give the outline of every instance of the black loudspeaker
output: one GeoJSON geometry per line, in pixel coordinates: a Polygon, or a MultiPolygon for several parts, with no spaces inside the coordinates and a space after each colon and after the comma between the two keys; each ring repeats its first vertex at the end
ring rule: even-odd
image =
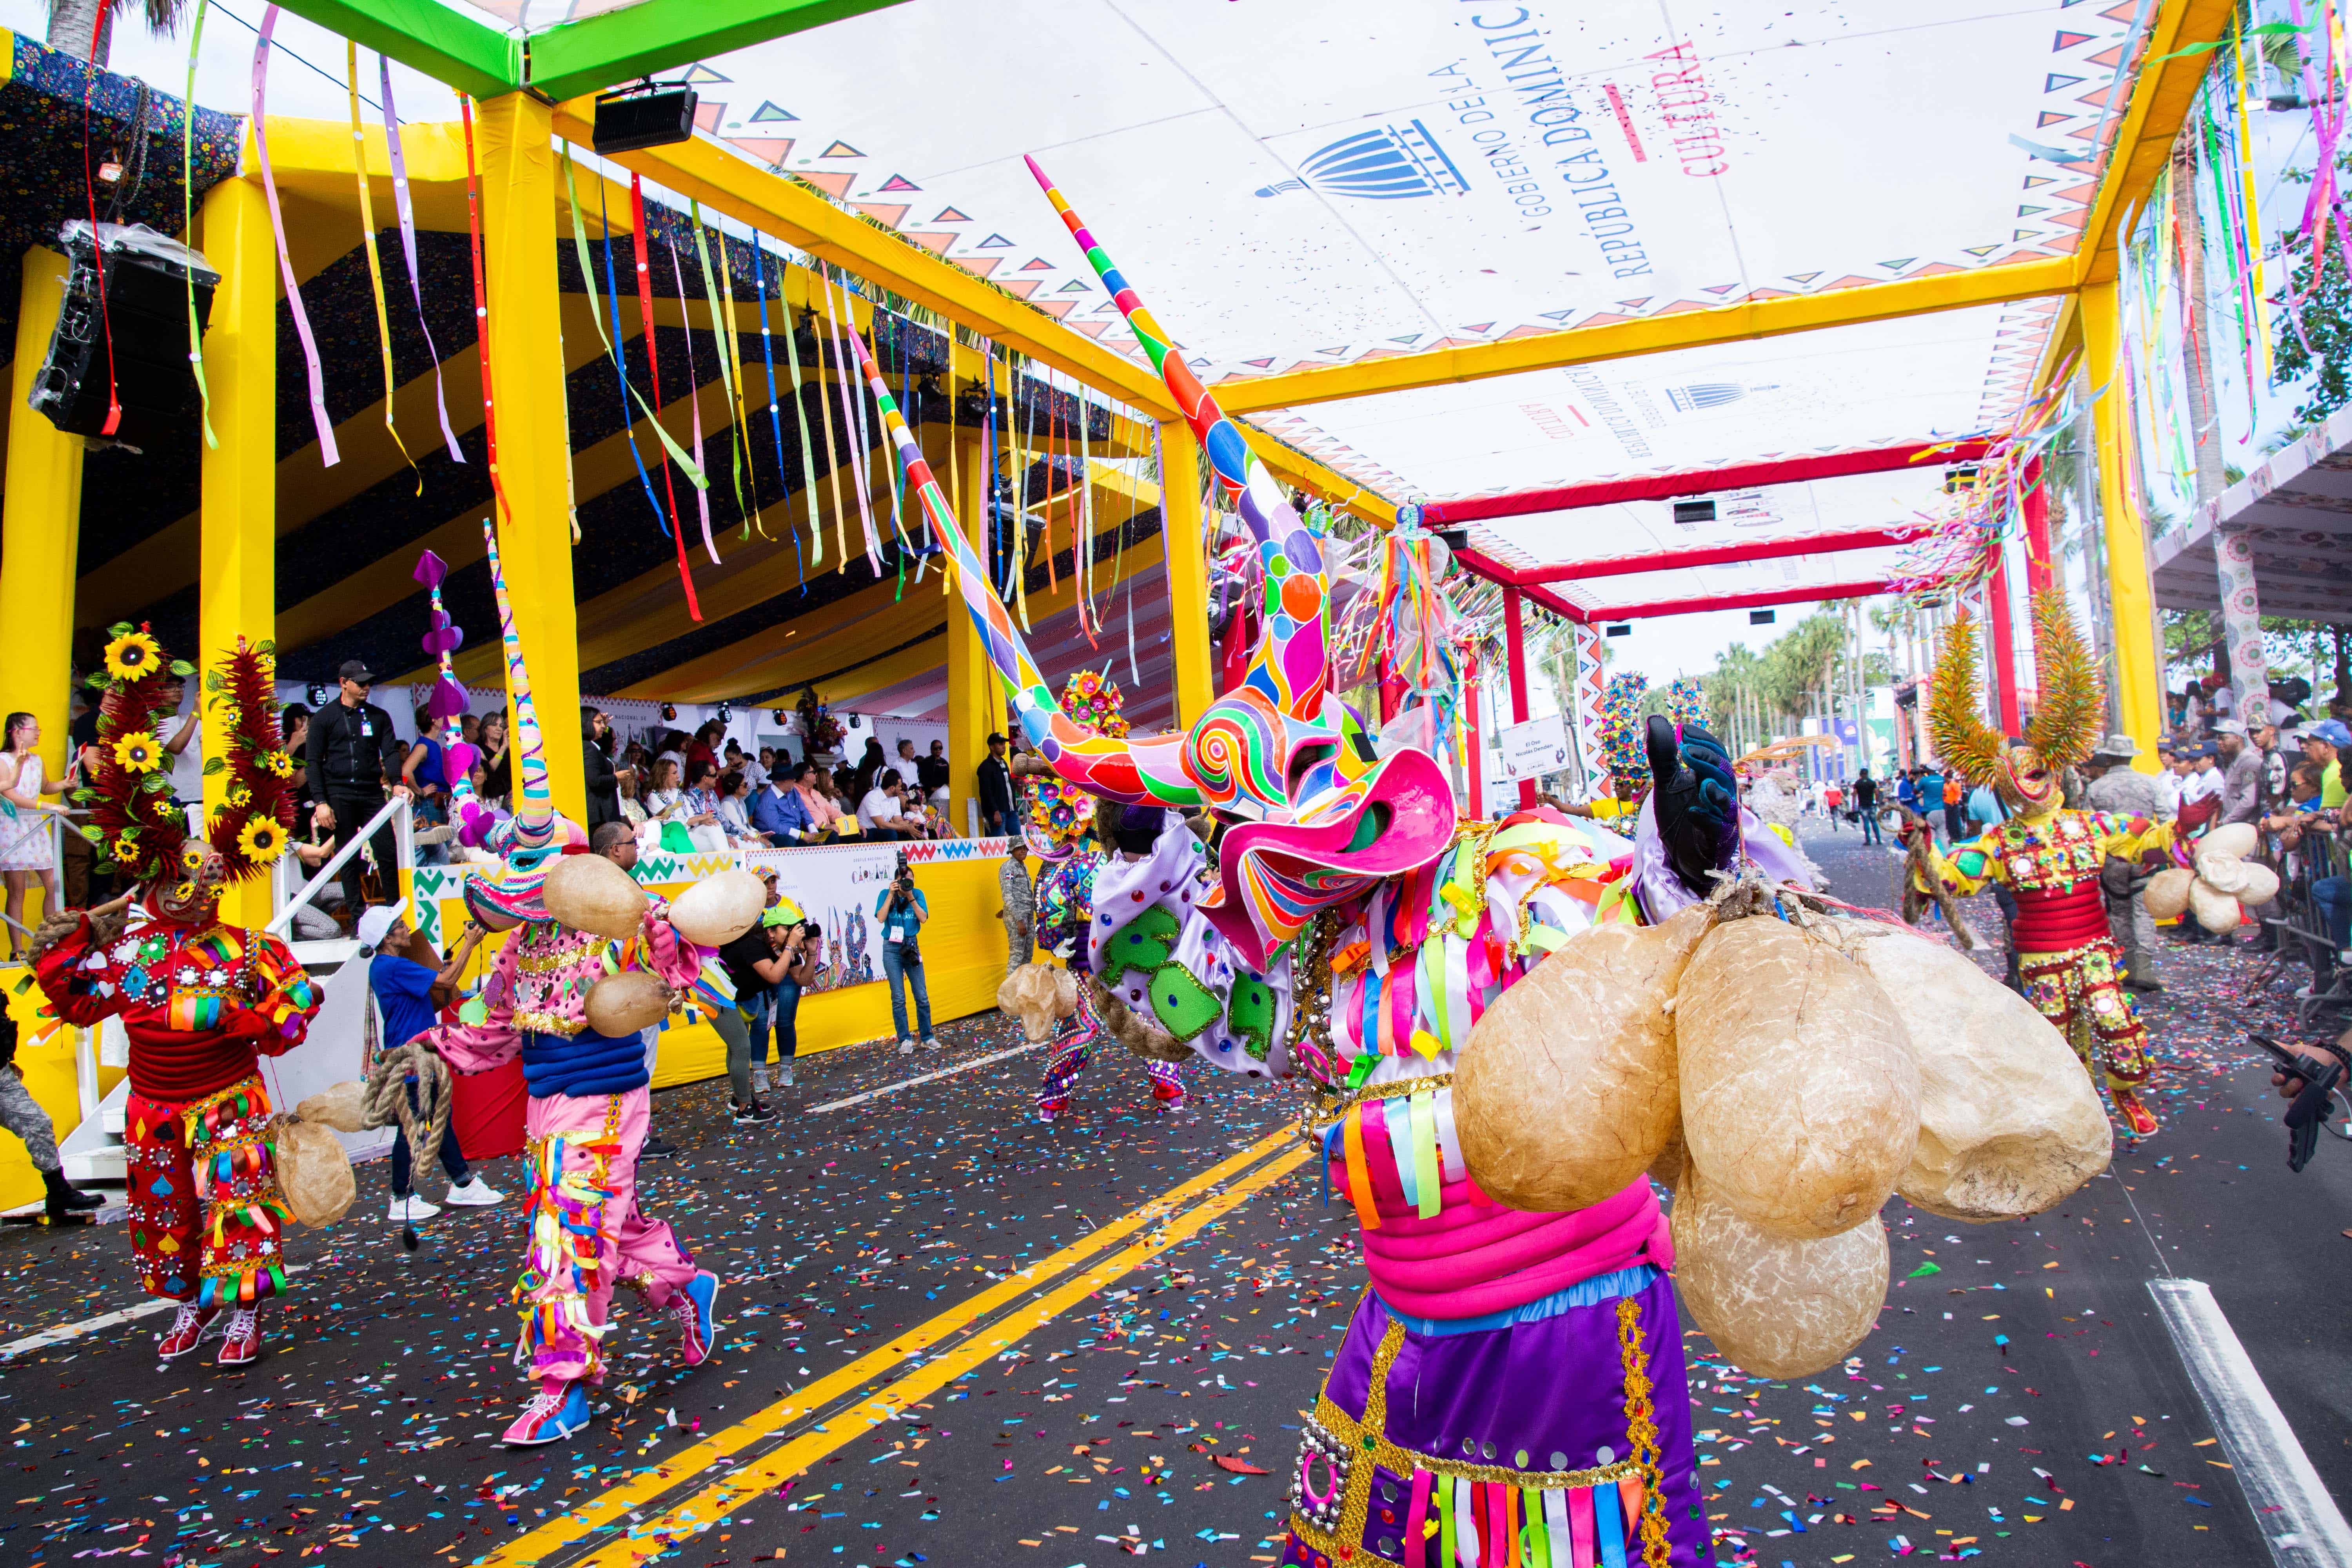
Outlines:
{"type": "Polygon", "coordinates": [[[202,333],[220,276],[200,254],[144,226],[100,225],[97,238],[103,246],[105,311],[100,310],[100,261],[89,222],[75,219],[63,226],[59,237],[70,263],[58,322],[28,403],[63,431],[144,449],[198,416],[198,396],[189,355],[189,284],[194,280],[196,329],[202,333]],[[107,432],[111,339],[111,384],[121,415],[114,431],[107,432]]]}
{"type": "Polygon", "coordinates": [[[681,87],[634,91],[598,98],[591,145],[598,154],[607,155],[690,140],[698,98],[694,90],[681,87]]]}

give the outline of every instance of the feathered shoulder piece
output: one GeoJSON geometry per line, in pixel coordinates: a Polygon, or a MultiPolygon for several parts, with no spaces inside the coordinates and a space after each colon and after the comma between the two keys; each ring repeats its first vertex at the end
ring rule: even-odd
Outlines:
{"type": "MultiPolygon", "coordinates": [[[[174,804],[163,737],[176,711],[164,692],[168,679],[194,677],[195,668],[184,661],[167,661],[147,625],[112,626],[101,669],[89,682],[101,690],[97,773],[75,798],[91,810],[88,835],[103,851],[107,868],[137,884],[182,876],[188,837],[185,812],[174,804]]],[[[284,853],[293,814],[291,757],[283,750],[275,715],[274,657],[269,644],[248,647],[241,637],[222,668],[205,673],[206,710],[227,711],[228,756],[206,759],[205,774],[227,773],[227,806],[210,825],[205,839],[221,857],[230,881],[258,875],[284,853]]]]}
{"type": "Polygon", "coordinates": [[[1972,785],[1990,782],[2007,744],[1985,721],[1979,707],[1982,690],[1976,626],[1973,616],[1963,608],[1950,625],[1932,676],[1925,723],[1940,759],[1972,785]]]}
{"type": "Polygon", "coordinates": [[[2104,715],[2104,691],[2095,661],[2076,627],[2062,592],[2047,588],[2033,597],[2032,609],[2040,702],[2026,736],[2047,767],[2054,771],[2081,764],[2092,753],[2104,715]]]}
{"type": "Polygon", "coordinates": [[[284,854],[293,823],[294,797],[290,781],[296,763],[284,748],[277,716],[274,644],[248,646],[242,636],[221,667],[205,672],[206,710],[226,715],[215,732],[226,736],[226,757],[206,759],[205,774],[227,773],[226,799],[223,810],[208,823],[207,841],[225,858],[227,878],[233,881],[261,875],[284,854]]]}
{"type": "Polygon", "coordinates": [[[187,836],[185,816],[173,803],[162,734],[175,710],[163,693],[168,676],[190,676],[194,669],[183,662],[167,663],[147,626],[124,623],[111,626],[101,669],[89,677],[89,684],[101,690],[97,772],[73,797],[90,811],[90,823],[81,830],[100,848],[100,870],[111,870],[134,882],[152,881],[169,870],[176,877],[187,836]]]}

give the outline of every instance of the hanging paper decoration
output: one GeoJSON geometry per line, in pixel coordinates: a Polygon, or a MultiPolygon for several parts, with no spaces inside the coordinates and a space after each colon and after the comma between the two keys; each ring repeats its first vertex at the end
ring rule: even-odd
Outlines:
{"type": "MultiPolygon", "coordinates": [[[[194,134],[196,119],[194,80],[208,0],[196,0],[183,101],[183,243],[193,245],[194,170],[194,134]]],[[[209,392],[204,366],[201,327],[196,310],[194,271],[185,273],[189,351],[192,370],[199,395],[201,428],[206,447],[216,449],[219,444],[209,420],[209,392]]]]}
{"type": "MultiPolygon", "coordinates": [[[[280,9],[274,4],[267,6],[257,37],[251,84],[251,127],[289,307],[305,360],[309,396],[323,466],[334,466],[340,459],[325,403],[321,362],[285,237],[285,228],[268,145],[266,101],[267,73],[271,43],[280,9]]],[[[117,413],[110,408],[109,430],[117,413]]]]}
{"type": "Polygon", "coordinates": [[[434,366],[436,407],[446,447],[453,462],[463,463],[465,459],[447,412],[441,362],[422,303],[415,227],[400,124],[394,104],[389,58],[380,56],[380,103],[386,136],[396,216],[415,310],[434,366]]]}
{"type": "Polygon", "coordinates": [[[366,166],[358,82],[358,50],[356,43],[347,40],[347,89],[362,243],[366,258],[378,328],[383,396],[383,422],[403,458],[416,479],[416,495],[423,496],[423,478],[397,429],[394,415],[396,387],[385,290],[373,212],[371,182],[366,166]]]}

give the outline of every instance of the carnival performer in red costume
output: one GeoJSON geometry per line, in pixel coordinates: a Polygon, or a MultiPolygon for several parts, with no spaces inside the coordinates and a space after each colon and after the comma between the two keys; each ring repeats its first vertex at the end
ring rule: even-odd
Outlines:
{"type": "Polygon", "coordinates": [[[2063,809],[2059,773],[2089,756],[2103,703],[2098,676],[2061,595],[2045,591],[2032,604],[2041,700],[2024,745],[2008,745],[1981,718],[1976,626],[1964,612],[1955,622],[1935,671],[1926,723],[1945,763],[1971,784],[1990,784],[2012,815],[1971,842],[1938,851],[1930,836],[1914,850],[1926,863],[1911,876],[1919,891],[1974,894],[1990,881],[2009,887],[2018,903],[2011,931],[2025,995],[2068,1039],[2088,1069],[2104,1073],[2117,1114],[2136,1137],[2153,1136],[2159,1122],[2137,1094],[2150,1069],[2147,1032],[2120,979],[2125,962],[2109,931],[2101,879],[2110,861],[2133,862],[2172,847],[2174,825],[2108,813],[2063,809]]]}
{"type": "Polygon", "coordinates": [[[121,1016],[130,1043],[126,1136],[131,1238],[147,1292],[181,1304],[158,1349],[167,1363],[192,1352],[226,1311],[217,1364],[242,1367],[260,1353],[259,1302],[289,1288],[279,1247],[289,1215],[277,1178],[269,1130],[273,1112],[257,1062],[300,1044],[320,999],[290,949],[273,934],[219,923],[216,905],[224,886],[265,873],[285,847],[292,816],[291,771],[274,718],[274,661],[268,649],[238,645],[222,671],[206,675],[206,702],[227,714],[227,804],[198,840],[163,781],[165,662],[153,637],[120,625],[105,652],[98,778],[79,795],[131,894],[97,911],[62,910],[37,936],[35,974],[57,1018],[80,1027],[121,1016]]]}

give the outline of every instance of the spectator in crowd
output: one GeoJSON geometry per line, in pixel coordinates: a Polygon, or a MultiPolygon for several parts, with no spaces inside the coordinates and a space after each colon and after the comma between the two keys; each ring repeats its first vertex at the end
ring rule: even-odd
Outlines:
{"type": "Polygon", "coordinates": [[[730,768],[721,775],[718,786],[719,825],[724,829],[730,847],[767,847],[771,841],[752,826],[750,817],[751,783],[740,768],[730,768]]]}
{"type": "MultiPolygon", "coordinates": [[[[754,1063],[764,1064],[778,983],[783,978],[787,963],[773,939],[774,929],[761,920],[720,950],[719,955],[735,985],[737,996],[732,1029],[719,1029],[729,1044],[728,1067],[731,1086],[730,1110],[737,1125],[761,1124],[777,1120],[776,1113],[758,1100],[751,1072],[754,1063]]],[[[774,872],[762,870],[771,908],[777,900],[774,872]]]]}
{"type": "MultiPolygon", "coordinates": [[[[299,810],[315,798],[307,764],[307,741],[311,711],[306,705],[298,702],[286,705],[279,715],[282,748],[296,765],[289,781],[299,810]]],[[[95,743],[96,711],[92,709],[90,742],[95,743]]]]}
{"type": "Polygon", "coordinates": [[[708,763],[711,768],[715,776],[719,770],[718,743],[724,728],[714,720],[700,725],[685,748],[686,774],[691,785],[697,765],[708,763]]]}
{"type": "Polygon", "coordinates": [[[1843,788],[1836,781],[1828,781],[1822,787],[1822,800],[1823,810],[1828,818],[1833,833],[1837,830],[1839,818],[1845,798],[1843,788]]]}
{"type": "Polygon", "coordinates": [[[1878,783],[1865,768],[1858,773],[1854,784],[1854,798],[1865,845],[1883,843],[1882,830],[1878,818],[1878,783]]]}
{"type": "MultiPolygon", "coordinates": [[[[97,847],[79,832],[70,828],[62,835],[61,872],[63,907],[87,910],[110,900],[113,895],[113,874],[97,871],[99,858],[97,847]]],[[[68,780],[78,784],[94,779],[100,762],[97,747],[98,706],[89,696],[78,690],[74,699],[79,710],[68,725],[68,780]]],[[[74,812],[72,816],[86,819],[87,812],[74,812]]]]}
{"type": "Polygon", "coordinates": [[[2215,752],[2213,742],[2200,740],[2183,743],[2179,750],[2175,772],[2179,791],[2178,821],[2185,836],[2200,833],[2220,821],[2223,780],[2214,766],[2215,752]]]}
{"type": "Polygon", "coordinates": [[[1014,837],[1015,810],[1007,763],[1007,739],[1002,732],[992,732],[985,738],[989,755],[978,764],[976,791],[982,837],[1014,837]]]}
{"type": "Polygon", "coordinates": [[[922,773],[921,760],[918,755],[915,742],[909,738],[900,738],[896,746],[897,755],[891,765],[907,787],[908,800],[918,802],[928,797],[929,790],[921,784],[922,773]]]}
{"type": "MultiPolygon", "coordinates": [[[[346,660],[339,670],[339,698],[313,718],[309,735],[309,757],[320,796],[333,809],[338,848],[357,836],[383,808],[385,798],[384,783],[392,758],[406,754],[386,711],[367,700],[373,676],[362,661],[346,660]]],[[[384,902],[397,901],[395,837],[388,822],[370,840],[384,902]]],[[[356,911],[367,902],[364,890],[366,868],[360,854],[344,862],[342,879],[348,908],[356,911]]],[[[404,783],[394,786],[394,794],[406,796],[410,790],[404,783]]]]}
{"type": "Polygon", "coordinates": [[[950,768],[945,751],[945,742],[934,739],[929,744],[928,753],[918,762],[918,772],[920,786],[925,795],[944,805],[950,784],[950,768]]]}
{"type": "Polygon", "coordinates": [[[2345,805],[2347,795],[2339,763],[2342,751],[2352,747],[2352,731],[2336,719],[2325,719],[2304,728],[2301,743],[2305,759],[2317,764],[2321,769],[2322,784],[2321,805],[2331,811],[2345,805]]]}
{"type": "Polygon", "coordinates": [[[657,822],[672,819],[683,804],[684,793],[681,784],[681,763],[666,753],[654,765],[654,787],[643,803],[646,818],[657,822]]]}
{"type": "Polygon", "coordinates": [[[919,824],[907,816],[903,802],[904,786],[896,771],[884,766],[876,776],[873,788],[860,800],[856,814],[863,835],[878,842],[919,837],[919,824]]]}
{"type": "Polygon", "coordinates": [[[928,916],[928,902],[902,861],[892,883],[878,895],[875,913],[882,927],[882,955],[885,975],[890,988],[895,1031],[901,1054],[913,1052],[917,1037],[908,1035],[905,987],[911,986],[916,1003],[916,1019],[923,1047],[936,1049],[919,938],[928,916]]]}
{"type": "MultiPolygon", "coordinates": [[[[416,939],[396,905],[373,907],[360,919],[355,932],[362,956],[368,957],[367,982],[383,1020],[382,1044],[387,1050],[407,1043],[434,1025],[438,1012],[455,999],[458,983],[486,931],[470,920],[447,963],[417,963],[416,952],[434,957],[431,946],[416,939]]],[[[437,1154],[450,1183],[446,1202],[457,1206],[488,1206],[500,1202],[503,1196],[469,1171],[453,1121],[444,1131],[437,1154]]],[[[391,1221],[409,1225],[439,1213],[441,1207],[413,1194],[412,1152],[398,1123],[391,1153],[391,1221]]],[[[411,1072],[404,1080],[412,1110],[419,1110],[416,1076],[411,1072]]]]}
{"type": "Polygon", "coordinates": [[[1899,771],[1896,775],[1895,796],[1897,805],[1908,812],[1917,812],[1917,778],[1920,770],[1916,766],[1911,769],[1899,771]]]}
{"type": "Polygon", "coordinates": [[[2282,737],[2275,720],[2264,718],[2250,727],[2249,741],[2263,761],[2262,803],[2265,811],[2277,806],[2288,799],[2288,779],[2291,760],[2283,748],[2282,737]]]}
{"type": "Polygon", "coordinates": [[[834,837],[844,814],[830,791],[831,777],[817,765],[804,760],[791,765],[789,772],[793,790],[808,819],[807,838],[813,842],[834,837]]]}
{"type": "Polygon", "coordinates": [[[102,1194],[78,1191],[65,1178],[51,1117],[26,1088],[21,1068],[15,1064],[19,1027],[17,1021],[0,1009],[0,1126],[21,1139],[31,1164],[40,1173],[46,1192],[46,1216],[51,1225],[68,1223],[106,1205],[102,1194]]]}
{"type": "Polygon", "coordinates": [[[8,713],[0,744],[0,880],[5,880],[8,952],[16,953],[30,885],[37,878],[43,889],[42,917],[47,918],[59,909],[58,869],[53,853],[51,827],[60,809],[43,799],[65,793],[72,777],[46,778],[39,749],[42,729],[35,714],[22,711],[8,713]]]}
{"type": "Polygon", "coordinates": [[[679,806],[670,818],[685,825],[696,847],[708,852],[722,851],[728,847],[728,835],[719,811],[720,798],[718,788],[719,780],[715,763],[708,762],[690,763],[688,776],[688,782],[679,806]]]}
{"type": "Polygon", "coordinates": [[[460,740],[467,744],[479,747],[480,716],[468,712],[460,715],[458,721],[460,740]]]}
{"type": "Polygon", "coordinates": [[[802,843],[806,839],[809,824],[808,815],[790,780],[772,775],[751,793],[747,809],[750,825],[772,845],[782,846],[802,843]]]}
{"type": "Polygon", "coordinates": [[[621,819],[618,799],[618,773],[612,757],[615,738],[607,714],[591,708],[583,710],[583,747],[586,805],[589,829],[621,819]]]}
{"type": "Polygon", "coordinates": [[[1931,836],[1946,826],[1947,815],[1944,809],[1945,778],[1934,764],[1922,763],[1918,769],[1914,783],[1916,810],[1927,826],[1931,836]]]}
{"type": "Polygon", "coordinates": [[[508,718],[502,708],[483,715],[479,722],[477,745],[482,755],[484,778],[477,786],[477,795],[486,802],[509,803],[511,794],[512,756],[508,742],[508,718]]]}
{"type": "MultiPolygon", "coordinates": [[[[2135,738],[2126,732],[2106,736],[2088,760],[2085,770],[2094,775],[2084,794],[2090,810],[2157,819],[2163,803],[2156,774],[2137,771],[2132,764],[2138,752],[2135,738]]],[[[2120,900],[2110,889],[2105,898],[2111,936],[2126,955],[2124,983],[2132,989],[2151,992],[2163,989],[2156,963],[2156,929],[2141,887],[2120,900]]]]}
{"type": "Polygon", "coordinates": [[[2232,717],[2218,720],[2214,725],[2222,797],[2221,816],[2222,823],[2257,823],[2262,816],[2263,798],[2264,757],[2261,751],[2250,743],[2244,725],[2232,717]]]}
{"type": "MultiPolygon", "coordinates": [[[[294,836],[289,839],[289,850],[297,860],[297,879],[304,884],[332,858],[337,847],[333,809],[322,801],[298,807],[294,836]]],[[[297,906],[291,924],[292,935],[300,940],[331,940],[343,934],[345,921],[355,918],[357,910],[346,910],[343,890],[337,882],[323,885],[308,903],[297,906]]]]}
{"type": "Polygon", "coordinates": [[[778,1086],[790,1087],[795,1085],[794,1060],[797,1055],[797,1010],[803,992],[817,984],[823,943],[821,928],[813,921],[786,925],[781,949],[783,965],[774,987],[773,1032],[780,1069],[774,1080],[778,1086]]]}
{"type": "Polygon", "coordinates": [[[427,707],[420,706],[413,710],[417,739],[410,746],[400,773],[412,794],[412,826],[419,837],[415,849],[417,865],[446,864],[450,856],[445,840],[436,834],[426,839],[427,831],[447,825],[449,799],[444,750],[433,732],[435,722],[427,707]]]}
{"type": "Polygon", "coordinates": [[[875,777],[889,764],[878,738],[869,737],[853,773],[853,779],[847,792],[855,798],[861,799],[871,790],[875,777]]]}
{"type": "Polygon", "coordinates": [[[1941,793],[1948,842],[1959,843],[1967,833],[1965,811],[1965,792],[1958,774],[1941,778],[1941,793]]]}

